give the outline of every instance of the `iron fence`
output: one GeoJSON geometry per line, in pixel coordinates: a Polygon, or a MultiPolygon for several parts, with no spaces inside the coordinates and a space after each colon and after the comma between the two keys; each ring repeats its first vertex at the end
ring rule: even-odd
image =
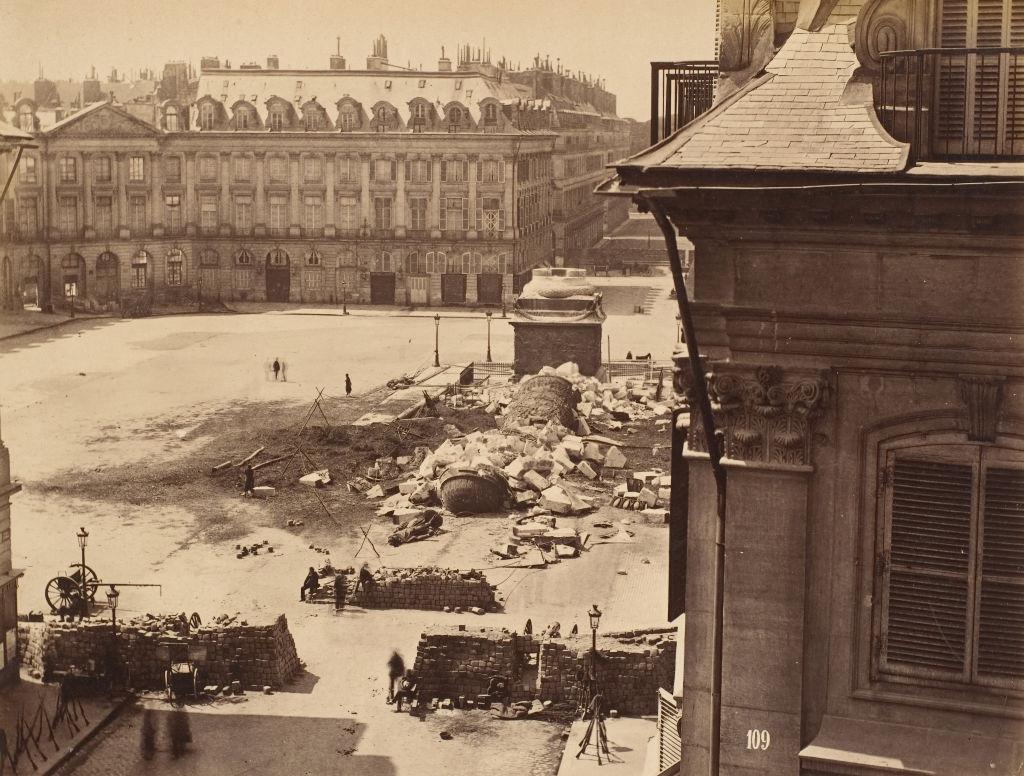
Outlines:
{"type": "Polygon", "coordinates": [[[713,105],[719,69],[717,61],[691,61],[687,62],[651,62],[651,145],[655,144],[710,109],[713,105]]]}
{"type": "Polygon", "coordinates": [[[911,144],[911,156],[915,161],[981,159],[1024,160],[1024,47],[993,47],[989,48],[942,48],[886,52],[880,56],[881,66],[875,85],[876,112],[883,126],[894,138],[911,144]]]}

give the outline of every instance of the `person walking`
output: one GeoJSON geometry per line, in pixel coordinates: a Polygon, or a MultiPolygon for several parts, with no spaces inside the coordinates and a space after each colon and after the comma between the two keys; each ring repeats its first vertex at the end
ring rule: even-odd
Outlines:
{"type": "Polygon", "coordinates": [[[279,374],[281,370],[281,365],[279,360],[276,357],[272,365],[272,369],[274,376],[275,381],[277,381],[279,377],[279,374]]]}
{"type": "Polygon", "coordinates": [[[352,391],[352,383],[350,377],[347,372],[345,375],[345,388],[346,396],[350,396],[352,391]]]}
{"type": "Polygon", "coordinates": [[[405,672],[405,666],[403,658],[397,651],[393,652],[387,663],[388,667],[389,683],[387,702],[390,703],[394,702],[396,693],[399,688],[399,682],[405,672]]]}

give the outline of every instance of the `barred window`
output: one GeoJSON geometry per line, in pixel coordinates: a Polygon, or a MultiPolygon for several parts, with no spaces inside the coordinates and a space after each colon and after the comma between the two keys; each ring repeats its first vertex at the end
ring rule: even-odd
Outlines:
{"type": "Polygon", "coordinates": [[[173,249],[167,256],[166,272],[167,286],[180,286],[183,282],[184,253],[179,249],[173,249]]]}
{"type": "Polygon", "coordinates": [[[141,182],[145,180],[145,157],[138,155],[132,155],[129,159],[129,181],[134,182],[141,182]]]}
{"type": "Polygon", "coordinates": [[[62,183],[77,183],[77,161],[74,157],[60,157],[58,161],[59,181],[62,183]]]}

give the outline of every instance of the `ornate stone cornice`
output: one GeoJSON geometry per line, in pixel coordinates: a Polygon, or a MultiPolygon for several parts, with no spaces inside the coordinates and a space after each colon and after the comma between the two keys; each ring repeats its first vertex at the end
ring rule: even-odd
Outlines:
{"type": "MultiPolygon", "coordinates": [[[[789,370],[774,366],[755,366],[728,363],[711,366],[706,376],[717,431],[723,434],[725,457],[732,459],[766,464],[811,465],[814,424],[821,416],[829,398],[829,382],[825,371],[789,370]]],[[[688,445],[692,451],[707,452],[703,420],[697,409],[689,363],[684,355],[676,355],[675,388],[687,397],[691,405],[688,445]]]]}

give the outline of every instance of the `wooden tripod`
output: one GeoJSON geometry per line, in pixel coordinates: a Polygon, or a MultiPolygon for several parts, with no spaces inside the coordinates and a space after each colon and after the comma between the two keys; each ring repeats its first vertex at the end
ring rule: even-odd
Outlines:
{"type": "Polygon", "coordinates": [[[610,763],[610,753],[603,709],[603,697],[599,694],[595,694],[586,713],[590,717],[590,721],[586,729],[584,737],[580,740],[580,748],[576,755],[577,760],[586,751],[589,746],[594,745],[596,750],[598,764],[602,766],[602,752],[610,763]]]}

